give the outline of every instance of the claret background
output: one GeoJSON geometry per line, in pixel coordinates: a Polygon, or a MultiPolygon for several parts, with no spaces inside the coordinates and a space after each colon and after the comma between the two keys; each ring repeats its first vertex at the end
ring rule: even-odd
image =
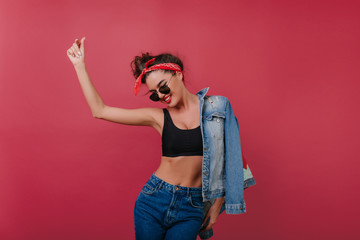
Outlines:
{"type": "Polygon", "coordinates": [[[0,5],[0,212],[0,240],[97,240],[134,239],[133,209],[136,198],[144,183],[160,163],[161,149],[161,137],[153,128],[117,124],[94,118],[86,102],[73,67],[65,52],[77,38],[85,37],[85,60],[91,80],[107,105],[126,108],[153,107],[165,107],[160,103],[154,103],[140,93],[135,97],[133,91],[134,79],[131,74],[130,63],[134,56],[146,51],[156,54],[168,51],[183,59],[188,90],[194,93],[205,87],[210,87],[208,94],[228,96],[239,122],[242,148],[257,184],[245,191],[247,213],[238,215],[221,214],[215,226],[213,239],[279,240],[298,239],[359,239],[358,223],[360,213],[359,202],[359,125],[360,5],[358,1],[335,0],[283,1],[248,0],[226,1],[201,0],[183,1],[149,0],[113,1],[107,0],[97,1],[1,0],[0,5]]]}

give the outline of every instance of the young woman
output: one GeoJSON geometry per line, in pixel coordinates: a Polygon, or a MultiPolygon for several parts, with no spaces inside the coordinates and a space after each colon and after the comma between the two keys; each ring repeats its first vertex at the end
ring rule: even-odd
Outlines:
{"type": "Polygon", "coordinates": [[[142,83],[146,84],[151,101],[159,101],[164,104],[165,108],[146,108],[130,109],[118,108],[105,105],[89,78],[84,62],[85,52],[84,46],[85,38],[77,39],[67,51],[67,55],[74,66],[84,94],[94,117],[105,120],[128,125],[150,126],[157,130],[162,137],[162,154],[160,166],[150,177],[142,189],[135,202],[134,215],[135,233],[136,239],[172,239],[196,239],[197,235],[204,239],[210,238],[212,234],[212,226],[216,221],[220,213],[225,210],[230,214],[237,214],[245,212],[245,203],[243,199],[243,189],[256,184],[242,154],[237,119],[234,115],[229,100],[222,96],[205,96],[208,88],[203,89],[195,94],[191,93],[184,84],[183,63],[178,57],[168,53],[152,56],[148,53],[137,56],[131,63],[133,74],[136,79],[134,90],[136,96],[142,83]],[[225,156],[227,160],[225,165],[225,156]]]}

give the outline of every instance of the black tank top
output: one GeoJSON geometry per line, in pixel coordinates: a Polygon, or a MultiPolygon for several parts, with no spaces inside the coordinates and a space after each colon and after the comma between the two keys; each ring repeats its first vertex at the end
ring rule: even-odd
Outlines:
{"type": "Polygon", "coordinates": [[[163,107],[164,115],[164,125],[162,135],[162,155],[170,157],[198,155],[203,156],[203,145],[201,131],[200,126],[193,129],[180,129],[175,126],[167,109],[163,107]]]}

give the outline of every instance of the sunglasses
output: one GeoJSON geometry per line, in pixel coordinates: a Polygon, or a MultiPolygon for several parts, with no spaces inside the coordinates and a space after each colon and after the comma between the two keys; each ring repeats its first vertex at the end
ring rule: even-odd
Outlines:
{"type": "MultiPolygon", "coordinates": [[[[170,87],[169,89],[168,85],[170,82],[175,73],[175,70],[168,82],[159,87],[159,92],[163,94],[168,94],[170,91],[170,87]]],[[[160,99],[158,94],[156,90],[155,92],[154,92],[148,97],[153,101],[159,101],[160,99]]]]}

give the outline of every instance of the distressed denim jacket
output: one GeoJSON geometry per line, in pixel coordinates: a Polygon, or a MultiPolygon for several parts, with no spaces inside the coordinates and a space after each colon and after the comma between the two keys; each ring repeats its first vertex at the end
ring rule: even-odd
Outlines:
{"type": "MultiPolygon", "coordinates": [[[[203,220],[205,218],[211,206],[215,201],[216,198],[225,197],[225,200],[222,206],[219,215],[225,210],[227,214],[239,214],[247,212],[243,194],[245,189],[256,184],[249,167],[241,150],[239,125],[228,98],[220,95],[205,95],[210,87],[201,89],[196,95],[199,97],[200,121],[200,125],[203,142],[202,190],[202,195],[205,202],[203,220]]],[[[198,234],[201,239],[207,239],[213,236],[213,228],[198,234]]],[[[206,222],[205,227],[209,223],[210,217],[206,222]]]]}

